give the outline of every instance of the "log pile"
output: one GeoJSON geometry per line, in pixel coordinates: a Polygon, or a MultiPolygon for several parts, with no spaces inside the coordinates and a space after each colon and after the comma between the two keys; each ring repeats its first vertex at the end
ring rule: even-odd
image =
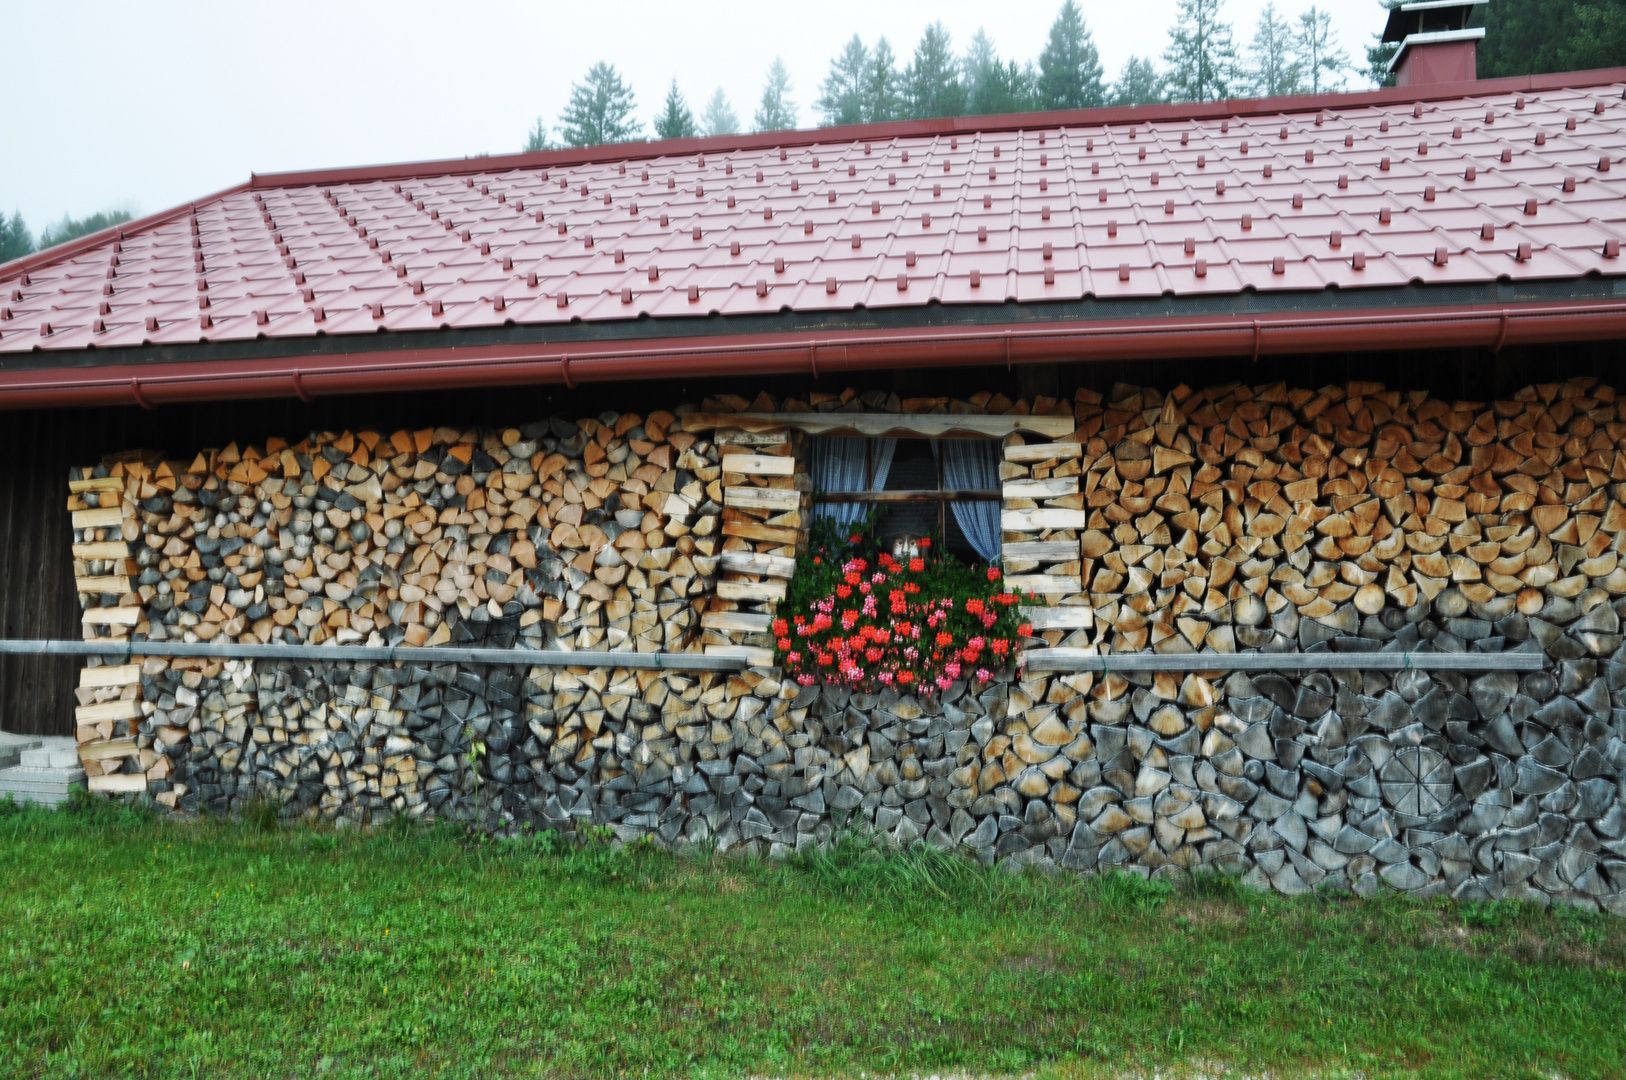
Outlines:
{"type": "Polygon", "coordinates": [[[1079,391],[1073,402],[896,398],[882,393],[715,399],[647,417],[608,416],[501,431],[328,434],[167,462],[137,453],[73,475],[74,542],[90,634],[244,641],[474,643],[740,653],[765,664],[766,633],[811,515],[807,436],[790,422],[772,431],[745,416],[834,413],[1046,417],[1068,410],[1071,435],[1052,423],[1013,428],[1002,445],[1006,580],[1040,594],[1029,648],[1123,652],[1334,650],[1540,651],[1550,666],[1538,673],[1080,674],[1005,675],[976,691],[959,684],[935,699],[786,685],[766,666],[726,675],[628,669],[179,660],[87,666],[79,688],[81,755],[97,791],[149,790],[165,806],[226,812],[263,797],[293,813],[357,824],[397,815],[475,817],[494,830],[610,825],[622,837],[782,856],[859,821],[901,843],[923,841],[1015,867],[1124,868],[1154,875],[1209,865],[1288,894],[1318,887],[1566,901],[1626,913],[1626,580],[1618,559],[1626,530],[1626,405],[1590,379],[1528,388],[1505,401],[1451,403],[1358,382],[1311,392],[1278,386],[1079,391]]]}

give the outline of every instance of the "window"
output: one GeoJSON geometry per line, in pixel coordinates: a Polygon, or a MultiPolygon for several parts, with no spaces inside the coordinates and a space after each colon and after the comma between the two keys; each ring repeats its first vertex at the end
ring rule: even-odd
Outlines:
{"type": "Polygon", "coordinates": [[[880,524],[881,538],[938,532],[951,552],[968,561],[997,561],[1000,549],[999,443],[991,439],[922,439],[814,437],[810,462],[817,514],[848,523],[860,519],[872,504],[884,505],[887,511],[880,524]]]}

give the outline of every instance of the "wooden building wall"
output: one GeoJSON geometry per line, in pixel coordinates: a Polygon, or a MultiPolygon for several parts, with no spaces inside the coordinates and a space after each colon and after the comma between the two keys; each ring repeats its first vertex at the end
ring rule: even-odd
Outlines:
{"type": "MultiPolygon", "coordinates": [[[[1016,368],[881,371],[807,379],[704,380],[675,376],[671,381],[596,385],[573,392],[557,387],[320,399],[310,404],[290,400],[213,403],[158,408],[90,409],[0,413],[0,621],[5,638],[79,638],[78,605],[72,582],[70,518],[65,509],[68,467],[97,462],[107,452],[138,448],[191,457],[199,448],[258,442],[273,434],[297,439],[314,430],[373,427],[386,431],[440,424],[483,426],[521,424],[550,414],[595,415],[611,402],[618,411],[665,408],[721,391],[752,398],[763,389],[775,394],[883,386],[904,396],[966,395],[983,388],[1016,397],[1069,394],[1080,385],[1106,391],[1118,380],[1168,389],[1182,382],[1195,387],[1230,381],[1312,387],[1354,379],[1381,381],[1392,389],[1427,390],[1437,396],[1489,400],[1531,384],[1589,374],[1626,389],[1626,372],[1621,371],[1621,341],[1504,350],[1496,355],[1480,350],[1269,357],[1257,361],[1215,360],[1064,364],[1016,368]]],[[[72,734],[76,659],[0,655],[0,729],[19,733],[72,734]]]]}

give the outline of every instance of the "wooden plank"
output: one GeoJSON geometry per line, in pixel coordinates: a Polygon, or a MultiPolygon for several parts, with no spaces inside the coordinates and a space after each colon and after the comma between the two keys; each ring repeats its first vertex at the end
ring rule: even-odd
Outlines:
{"type": "Polygon", "coordinates": [[[1093,610],[1086,606],[1056,606],[1054,607],[1023,607],[1019,609],[1024,619],[1029,622],[1036,631],[1056,629],[1088,629],[1094,625],[1093,610]]]}
{"type": "Polygon", "coordinates": [[[119,774],[87,777],[87,789],[94,793],[121,794],[138,794],[147,791],[147,778],[141,774],[119,774]]]}
{"type": "Polygon", "coordinates": [[[797,491],[749,487],[730,487],[724,489],[724,506],[744,509],[758,509],[776,511],[788,511],[797,509],[800,504],[801,493],[797,491]]]}
{"type": "Polygon", "coordinates": [[[1054,508],[1042,508],[1031,510],[1004,510],[1001,516],[1001,527],[1004,532],[1029,532],[1047,529],[1083,529],[1087,526],[1088,514],[1083,510],[1070,510],[1054,508]]]}
{"type": "Polygon", "coordinates": [[[90,667],[82,668],[80,672],[79,686],[89,688],[134,685],[140,682],[140,664],[126,664],[124,665],[90,667]]]}
{"type": "Polygon", "coordinates": [[[123,541],[103,541],[99,542],[72,544],[72,554],[75,559],[83,559],[93,561],[105,561],[130,557],[129,544],[123,541]]]}
{"type": "Polygon", "coordinates": [[[1022,444],[1005,446],[1003,450],[1004,460],[1015,463],[1031,463],[1050,460],[1061,460],[1081,458],[1083,449],[1081,444],[1073,442],[1022,444]]]}
{"type": "Polygon", "coordinates": [[[737,612],[708,612],[702,615],[701,624],[703,629],[752,633],[768,633],[774,616],[763,613],[737,612]]]}
{"type": "Polygon", "coordinates": [[[82,744],[77,748],[82,761],[95,760],[104,760],[127,757],[138,752],[138,744],[135,738],[123,738],[82,744]]]}
{"type": "Polygon", "coordinates": [[[1070,541],[1027,541],[1006,543],[1002,545],[1002,557],[1008,559],[1023,559],[1044,562],[1064,562],[1079,559],[1081,554],[1081,546],[1078,540],[1070,541]]]}
{"type": "Polygon", "coordinates": [[[80,706],[75,709],[75,721],[77,725],[90,725],[112,721],[138,719],[142,717],[141,701],[119,699],[111,701],[95,703],[80,706]]]}
{"type": "Polygon", "coordinates": [[[756,582],[719,581],[716,586],[716,595],[719,599],[758,602],[783,600],[786,594],[786,583],[782,581],[756,582]]]}
{"type": "Polygon", "coordinates": [[[723,535],[755,541],[785,545],[794,545],[800,541],[801,531],[795,528],[768,525],[755,522],[728,521],[723,523],[722,530],[723,535]]]}
{"type": "Polygon", "coordinates": [[[1079,490],[1079,477],[1075,476],[1057,478],[1014,480],[1005,482],[1002,491],[1004,498],[1011,499],[1023,498],[1037,500],[1077,494],[1079,490]]]}
{"type": "Polygon", "coordinates": [[[83,593],[111,593],[122,594],[130,592],[130,579],[125,575],[110,575],[112,576],[78,577],[75,580],[76,591],[83,593]]]}
{"type": "Polygon", "coordinates": [[[788,579],[793,576],[795,568],[795,560],[788,557],[741,551],[724,551],[720,557],[723,570],[745,573],[765,574],[772,577],[788,579]]]}
{"type": "Polygon", "coordinates": [[[784,431],[758,431],[750,432],[739,429],[718,428],[714,434],[714,441],[720,446],[771,446],[784,445],[788,440],[788,434],[784,431]]]}
{"type": "Polygon", "coordinates": [[[729,474],[784,476],[793,475],[795,470],[795,459],[790,457],[746,454],[734,454],[725,456],[721,460],[723,472],[729,474]]]}
{"type": "Polygon", "coordinates": [[[822,493],[815,498],[815,502],[834,503],[870,502],[887,503],[975,501],[999,501],[1002,497],[1001,492],[994,489],[917,489],[913,490],[901,490],[822,493]]]}
{"type": "Polygon", "coordinates": [[[1071,594],[1084,592],[1081,579],[1077,577],[1038,574],[1040,575],[1012,575],[1004,577],[1004,583],[1007,589],[1013,592],[1047,594],[1071,594]]]}
{"type": "Polygon", "coordinates": [[[120,477],[98,477],[100,478],[77,479],[69,481],[69,491],[76,494],[88,492],[117,491],[123,492],[126,480],[120,477]]]}
{"type": "Polygon", "coordinates": [[[110,625],[135,626],[141,621],[142,611],[141,607],[111,607],[109,608],[90,608],[85,610],[81,617],[81,623],[89,625],[110,625]]]}
{"type": "Polygon", "coordinates": [[[774,659],[774,650],[765,648],[746,646],[735,646],[707,645],[704,650],[706,655],[723,658],[741,659],[747,662],[748,666],[757,667],[765,667],[772,666],[774,659]]]}
{"type": "Polygon", "coordinates": [[[684,418],[684,431],[697,432],[726,426],[751,431],[799,430],[816,435],[844,434],[865,437],[941,438],[1001,438],[1016,433],[1031,433],[1050,438],[1058,438],[1071,434],[1075,426],[1073,416],[1041,416],[862,413],[837,412],[833,413],[782,413],[692,414],[684,418]]]}
{"type": "Polygon", "coordinates": [[[121,525],[123,520],[123,507],[107,507],[75,511],[72,514],[72,527],[76,529],[97,528],[107,528],[121,525]]]}

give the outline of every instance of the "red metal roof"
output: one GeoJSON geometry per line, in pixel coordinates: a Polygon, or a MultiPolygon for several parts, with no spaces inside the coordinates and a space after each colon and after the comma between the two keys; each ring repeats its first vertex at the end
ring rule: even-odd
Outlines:
{"type": "Polygon", "coordinates": [[[265,177],[168,214],[0,268],[0,354],[413,330],[748,313],[1168,296],[1554,279],[1621,274],[1620,243],[1626,236],[1626,71],[1590,80],[1474,84],[1470,94],[1423,102],[1414,91],[1160,109],[954,121],[594,149],[585,152],[265,177]]]}

